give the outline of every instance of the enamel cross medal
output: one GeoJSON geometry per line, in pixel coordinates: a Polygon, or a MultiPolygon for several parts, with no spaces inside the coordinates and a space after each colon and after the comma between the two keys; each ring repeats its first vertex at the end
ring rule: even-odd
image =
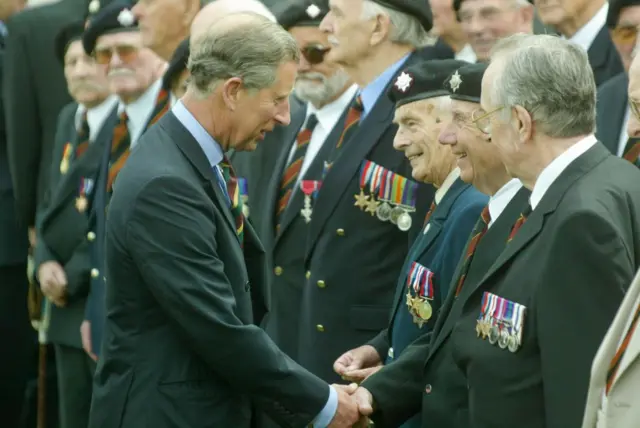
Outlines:
{"type": "Polygon", "coordinates": [[[301,189],[305,196],[304,199],[304,205],[300,212],[304,219],[306,223],[310,223],[313,209],[312,206],[312,199],[315,199],[319,190],[321,187],[322,182],[318,180],[301,180],[300,185],[301,189]]]}

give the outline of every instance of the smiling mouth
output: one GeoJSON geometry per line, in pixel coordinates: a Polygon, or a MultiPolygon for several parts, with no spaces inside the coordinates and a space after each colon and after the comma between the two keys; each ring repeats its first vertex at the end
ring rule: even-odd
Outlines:
{"type": "Polygon", "coordinates": [[[453,153],[456,158],[458,159],[462,159],[467,157],[467,154],[463,152],[459,152],[461,153],[453,153]]]}
{"type": "Polygon", "coordinates": [[[406,156],[409,161],[412,161],[418,159],[422,154],[421,152],[420,154],[416,154],[406,155],[406,156]]]}

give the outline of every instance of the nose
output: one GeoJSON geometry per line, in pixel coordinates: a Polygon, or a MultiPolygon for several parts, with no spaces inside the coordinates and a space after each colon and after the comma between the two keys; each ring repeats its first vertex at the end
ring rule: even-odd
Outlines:
{"type": "Polygon", "coordinates": [[[640,121],[635,115],[631,114],[629,120],[627,127],[627,132],[629,137],[632,138],[636,137],[640,137],[640,121]]]}
{"type": "Polygon", "coordinates": [[[331,11],[329,11],[322,20],[319,26],[319,29],[325,33],[329,33],[329,34],[333,32],[333,16],[331,11]]]}
{"type": "Polygon", "coordinates": [[[466,31],[468,35],[472,35],[479,36],[484,31],[482,20],[478,15],[472,15],[467,22],[463,27],[466,31]]]}
{"type": "Polygon", "coordinates": [[[275,117],[276,122],[284,126],[286,126],[290,124],[290,106],[288,98],[282,105],[279,109],[275,117]]]}
{"type": "Polygon", "coordinates": [[[453,126],[451,122],[448,122],[442,129],[438,137],[439,143],[445,145],[455,145],[457,142],[457,137],[453,126]]]}
{"type": "Polygon", "coordinates": [[[131,10],[136,19],[140,19],[142,15],[142,11],[141,10],[143,6],[141,6],[141,3],[143,2],[136,2],[136,3],[131,10]]]}
{"type": "Polygon", "coordinates": [[[409,139],[403,136],[403,133],[399,130],[393,141],[393,146],[395,150],[400,151],[404,151],[411,143],[409,139]]]}

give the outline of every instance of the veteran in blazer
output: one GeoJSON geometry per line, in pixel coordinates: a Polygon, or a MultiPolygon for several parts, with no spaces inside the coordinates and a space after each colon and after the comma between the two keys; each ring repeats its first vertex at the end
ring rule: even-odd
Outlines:
{"type": "Polygon", "coordinates": [[[434,426],[462,428],[468,427],[468,393],[466,380],[454,362],[451,343],[451,332],[474,285],[481,279],[505,247],[512,229],[528,199],[530,193],[519,181],[510,177],[499,157],[490,135],[486,134],[478,124],[486,113],[480,108],[481,82],[487,65],[480,63],[461,67],[448,77],[445,84],[450,96],[452,116],[444,125],[439,137],[440,144],[447,145],[456,157],[461,179],[490,197],[488,203],[483,209],[470,235],[451,282],[448,293],[431,334],[422,336],[408,347],[396,360],[365,380],[357,392],[358,398],[370,412],[370,404],[375,402],[375,412],[369,416],[379,426],[391,428],[397,426],[416,413],[422,412],[422,426],[434,426]]]}
{"type": "Polygon", "coordinates": [[[298,47],[294,39],[280,26],[256,14],[236,14],[193,42],[189,67],[192,77],[184,98],[142,137],[115,182],[107,223],[107,289],[105,337],[95,379],[90,428],[155,426],[192,428],[213,426],[247,428],[253,426],[256,405],[283,427],[345,427],[354,425],[358,417],[356,406],[343,390],[332,387],[305,370],[280,351],[258,325],[267,312],[265,279],[264,250],[251,224],[244,219],[237,178],[224,152],[231,148],[251,151],[275,124],[289,122],[289,97],[297,74],[298,47]]]}
{"type": "MultiPolygon", "coordinates": [[[[411,180],[411,168],[406,158],[393,149],[392,143],[397,127],[392,122],[395,105],[383,94],[394,81],[394,75],[420,58],[432,55],[432,50],[415,53],[416,49],[433,41],[427,32],[431,27],[431,14],[428,7],[404,0],[335,0],[319,27],[327,33],[331,48],[326,59],[341,65],[361,88],[347,110],[343,129],[333,145],[328,146],[321,170],[305,175],[305,194],[308,204],[300,213],[305,219],[308,232],[304,263],[305,281],[302,290],[297,348],[298,362],[327,381],[339,380],[332,368],[334,360],[347,350],[365,343],[386,327],[396,282],[415,231],[419,229],[433,197],[434,188],[411,180]],[[378,207],[388,212],[376,215],[378,207]],[[385,23],[374,28],[373,22],[385,23]]],[[[281,273],[282,266],[274,265],[274,274],[281,273]]]]}
{"type": "MultiPolygon", "coordinates": [[[[345,379],[360,382],[381,367],[381,363],[389,364],[402,355],[407,346],[419,337],[430,333],[435,325],[442,303],[446,297],[454,272],[474,226],[488,198],[470,185],[461,180],[456,158],[447,146],[439,144],[438,137],[443,126],[451,120],[451,100],[444,79],[466,62],[450,59],[429,61],[415,64],[401,72],[388,94],[396,106],[394,122],[400,126],[394,140],[394,147],[403,152],[412,165],[412,177],[420,182],[430,183],[438,189],[431,207],[424,220],[423,230],[413,243],[398,279],[388,328],[367,344],[343,354],[334,364],[334,370],[345,379]],[[378,365],[370,368],[351,370],[350,363],[359,358],[358,353],[373,353],[378,365]]],[[[402,425],[407,428],[421,426],[420,415],[402,425]]]]}
{"type": "MultiPolygon", "coordinates": [[[[78,245],[68,261],[60,263],[50,248],[57,248],[56,242],[49,242],[44,238],[39,224],[35,254],[36,277],[45,297],[53,303],[47,337],[55,348],[59,395],[58,396],[60,423],[65,428],[86,428],[88,421],[95,364],[83,350],[79,328],[84,318],[84,310],[90,282],[89,236],[78,245]]],[[[61,194],[57,191],[62,179],[87,151],[90,145],[102,146],[111,133],[104,125],[118,100],[109,94],[106,73],[83,50],[81,39],[84,29],[84,21],[78,21],[63,28],[57,37],[55,45],[59,61],[63,64],[68,88],[75,102],[64,107],[59,117],[52,159],[50,187],[40,209],[45,211],[56,202],[48,200],[61,194]]],[[[82,178],[72,183],[72,192],[77,196],[86,188],[82,178]]],[[[72,230],[63,224],[75,221],[76,215],[64,216],[60,220],[62,229],[72,230]]],[[[63,212],[75,214],[75,200],[65,197],[64,201],[72,208],[63,212]]]]}
{"type": "Polygon", "coordinates": [[[637,328],[640,310],[640,270],[632,282],[618,311],[602,342],[593,362],[585,412],[582,428],[635,428],[640,420],[640,409],[638,405],[638,391],[640,383],[640,376],[637,365],[637,360],[640,355],[640,332],[637,328]]]}
{"type": "Polygon", "coordinates": [[[508,171],[532,191],[528,206],[515,226],[511,240],[481,281],[476,284],[452,333],[453,356],[469,385],[469,421],[472,426],[497,428],[509,426],[516,417],[523,428],[579,426],[583,416],[591,362],[640,263],[640,220],[636,214],[640,206],[639,171],[627,162],[612,155],[594,136],[596,87],[586,53],[572,42],[552,36],[514,35],[500,42],[494,50],[491,63],[484,75],[481,106],[488,114],[481,125],[490,135],[508,171]],[[524,63],[535,63],[539,67],[522,72],[524,63]]]}

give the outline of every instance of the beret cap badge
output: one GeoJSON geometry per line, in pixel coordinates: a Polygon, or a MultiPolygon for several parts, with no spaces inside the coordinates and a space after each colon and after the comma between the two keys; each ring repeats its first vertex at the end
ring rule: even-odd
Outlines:
{"type": "Polygon", "coordinates": [[[410,88],[413,82],[413,80],[412,76],[408,73],[404,71],[398,76],[396,80],[395,85],[398,90],[404,93],[410,88]]]}
{"type": "Polygon", "coordinates": [[[462,82],[462,80],[458,71],[456,69],[456,71],[452,76],[449,83],[451,88],[453,92],[456,92],[460,86],[462,82]]]}
{"type": "Polygon", "coordinates": [[[135,17],[132,12],[128,9],[123,9],[119,14],[117,18],[118,21],[121,26],[126,27],[132,26],[135,22],[135,17]]]}
{"type": "Polygon", "coordinates": [[[315,4],[312,4],[307,7],[306,12],[306,14],[310,17],[308,18],[315,19],[321,13],[321,9],[315,4]]]}

